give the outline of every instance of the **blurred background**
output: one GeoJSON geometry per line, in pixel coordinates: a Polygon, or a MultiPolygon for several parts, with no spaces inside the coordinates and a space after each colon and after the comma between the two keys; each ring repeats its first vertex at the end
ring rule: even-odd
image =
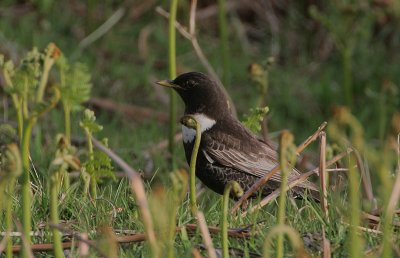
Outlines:
{"type": "MultiPolygon", "coordinates": [[[[233,99],[240,119],[260,103],[260,93],[249,72],[249,65],[256,63],[262,65],[268,78],[268,88],[263,103],[269,107],[268,120],[269,132],[275,132],[285,128],[291,130],[299,143],[313,132],[319,124],[330,119],[338,106],[345,106],[358,118],[364,128],[366,139],[378,148],[386,138],[399,132],[400,110],[400,2],[395,0],[327,1],[291,1],[249,0],[225,1],[226,26],[221,30],[217,1],[206,0],[198,3],[196,18],[196,35],[202,50],[233,99]],[[274,60],[272,66],[268,62],[272,56],[274,60]]],[[[168,91],[155,86],[154,82],[168,77],[168,20],[156,11],[157,6],[168,12],[169,1],[146,0],[104,1],[1,0],[0,5],[0,52],[17,62],[32,46],[43,50],[49,42],[54,42],[71,61],[86,63],[92,76],[92,99],[86,104],[94,109],[104,128],[100,135],[110,138],[110,146],[138,169],[143,169],[147,166],[156,169],[166,164],[163,156],[157,157],[149,165],[144,152],[167,137],[168,120],[168,91]]],[[[190,41],[177,32],[177,73],[192,71],[207,72],[194,51],[190,41]]],[[[181,25],[188,28],[190,1],[179,1],[177,19],[181,25]]],[[[59,117],[56,112],[46,119],[49,130],[62,131],[61,109],[59,117]]],[[[8,105],[5,95],[0,86],[1,110],[8,105]]],[[[73,130],[73,136],[83,135],[76,121],[73,130]]],[[[179,102],[178,116],[182,114],[183,104],[179,102]]],[[[51,142],[51,138],[43,135],[44,141],[51,142]]],[[[2,111],[4,121],[6,112],[2,111]]]]}

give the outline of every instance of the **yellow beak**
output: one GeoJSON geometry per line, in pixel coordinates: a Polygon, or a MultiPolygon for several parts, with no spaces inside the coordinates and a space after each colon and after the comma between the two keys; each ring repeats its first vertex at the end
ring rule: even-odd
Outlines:
{"type": "Polygon", "coordinates": [[[157,81],[156,84],[166,87],[173,88],[178,88],[176,89],[182,88],[178,85],[173,83],[172,80],[160,80],[162,81],[157,81]]]}

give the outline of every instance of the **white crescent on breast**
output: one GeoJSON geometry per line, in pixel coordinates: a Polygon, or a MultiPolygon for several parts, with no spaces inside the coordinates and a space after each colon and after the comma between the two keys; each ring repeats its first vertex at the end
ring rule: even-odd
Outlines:
{"type": "MultiPolygon", "coordinates": [[[[214,125],[215,125],[216,121],[203,114],[198,113],[190,115],[195,118],[198,123],[200,123],[201,133],[209,129],[214,125]]],[[[183,141],[184,143],[188,143],[192,142],[195,138],[196,134],[196,130],[192,128],[189,128],[184,125],[182,125],[182,129],[183,141]]]]}

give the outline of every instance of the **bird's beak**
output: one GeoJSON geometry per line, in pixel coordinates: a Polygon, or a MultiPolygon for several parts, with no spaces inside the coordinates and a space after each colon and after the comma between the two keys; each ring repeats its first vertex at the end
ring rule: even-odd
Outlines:
{"type": "Polygon", "coordinates": [[[180,85],[174,84],[172,80],[160,80],[162,81],[157,81],[156,84],[166,87],[177,89],[181,89],[181,87],[179,86],[180,85]]]}

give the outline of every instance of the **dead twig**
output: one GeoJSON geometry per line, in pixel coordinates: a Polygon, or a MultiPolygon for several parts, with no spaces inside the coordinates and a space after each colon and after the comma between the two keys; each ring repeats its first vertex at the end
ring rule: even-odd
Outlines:
{"type": "Polygon", "coordinates": [[[95,241],[88,240],[84,233],[76,232],[71,231],[67,229],[62,226],[57,224],[49,223],[49,227],[52,228],[54,228],[58,230],[63,233],[67,233],[68,234],[79,241],[80,242],[82,242],[94,249],[99,255],[104,256],[104,255],[101,250],[97,247],[95,241]]]}
{"type": "Polygon", "coordinates": [[[85,38],[79,43],[79,48],[82,49],[86,48],[100,38],[110,30],[114,25],[119,22],[124,15],[125,11],[125,9],[124,8],[120,8],[112,14],[105,22],[94,31],[85,38]]]}
{"type": "Polygon", "coordinates": [[[330,242],[326,237],[325,230],[325,228],[323,224],[322,227],[322,246],[323,254],[323,258],[329,258],[331,257],[330,242]]]}
{"type": "Polygon", "coordinates": [[[321,132],[320,135],[320,150],[319,175],[321,191],[321,202],[320,202],[322,210],[324,213],[327,223],[329,223],[328,209],[327,194],[327,183],[328,177],[326,171],[326,136],[325,132],[321,132]]]}
{"type": "Polygon", "coordinates": [[[369,173],[365,170],[364,165],[362,161],[362,159],[359,153],[356,149],[353,149],[353,152],[356,159],[357,166],[361,176],[364,191],[365,195],[370,203],[373,205],[373,209],[376,210],[377,208],[377,204],[374,196],[371,182],[369,173]]]}
{"type": "MultiPolygon", "coordinates": [[[[376,226],[377,225],[381,222],[381,218],[378,216],[371,214],[370,214],[366,212],[362,212],[362,217],[368,220],[373,224],[376,226]]],[[[393,226],[398,227],[400,228],[400,222],[393,221],[392,224],[393,226]]]]}
{"type": "Polygon", "coordinates": [[[393,185],[393,189],[390,197],[389,200],[387,208],[387,213],[389,214],[393,214],[398,203],[400,198],[400,133],[397,138],[397,152],[398,158],[396,171],[397,173],[395,181],[393,185]]]}
{"type": "Polygon", "coordinates": [[[198,211],[197,214],[197,219],[200,230],[203,240],[205,247],[207,251],[208,255],[209,258],[217,258],[216,252],[213,246],[212,240],[210,236],[210,233],[208,229],[204,215],[201,211],[198,211]]]}
{"type": "MultiPolygon", "coordinates": [[[[74,232],[67,230],[59,225],[50,224],[50,226],[59,229],[65,235],[73,237],[79,241],[63,242],[62,245],[62,249],[70,249],[73,247],[80,247],[82,243],[89,246],[93,248],[98,252],[99,251],[94,240],[88,240],[85,236],[86,233],[74,232]]],[[[113,230],[116,232],[121,232],[130,234],[131,235],[117,236],[116,238],[118,243],[123,244],[131,243],[140,242],[146,241],[147,238],[146,233],[134,233],[130,230],[113,230]]],[[[228,237],[239,237],[241,238],[250,236],[250,232],[246,229],[239,228],[237,229],[228,229],[228,237]]],[[[40,252],[51,251],[55,248],[52,243],[46,243],[42,244],[33,244],[30,249],[34,252],[40,252]]],[[[178,232],[182,230],[182,227],[185,227],[188,232],[195,233],[200,225],[192,224],[188,224],[180,227],[176,227],[176,231],[178,232]]],[[[207,227],[205,230],[212,234],[220,234],[220,228],[212,226],[207,227]]],[[[22,249],[22,245],[14,245],[12,249],[14,253],[19,253],[22,249]]],[[[97,232],[91,232],[94,234],[97,232]]],[[[200,229],[201,231],[205,229],[200,229]]]]}
{"type": "Polygon", "coordinates": [[[128,12],[128,16],[131,20],[135,20],[139,19],[142,15],[148,11],[154,6],[155,2],[155,0],[149,0],[145,1],[141,1],[137,4],[131,7],[128,12]]]}
{"type": "MultiPolygon", "coordinates": [[[[167,139],[160,141],[160,142],[149,147],[145,152],[150,154],[154,154],[163,150],[167,148],[168,146],[168,140],[167,139]]],[[[182,134],[181,132],[176,134],[175,135],[174,141],[177,142],[178,142],[182,140],[182,134]]]]}
{"type": "Polygon", "coordinates": [[[117,112],[123,115],[136,120],[137,121],[143,121],[154,118],[158,121],[156,122],[164,123],[168,121],[168,117],[167,113],[161,112],[156,111],[150,108],[137,106],[126,104],[117,103],[109,99],[103,98],[91,98],[87,103],[96,107],[109,111],[117,112]]]}

